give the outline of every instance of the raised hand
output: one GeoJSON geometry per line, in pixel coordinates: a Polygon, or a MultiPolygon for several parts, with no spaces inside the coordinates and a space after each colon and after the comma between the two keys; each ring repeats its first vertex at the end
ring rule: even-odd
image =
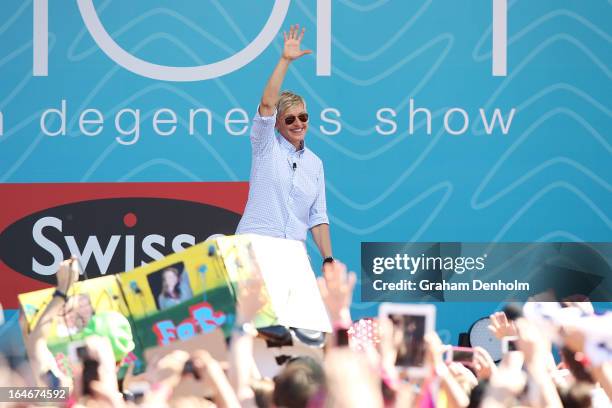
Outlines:
{"type": "Polygon", "coordinates": [[[508,320],[507,315],[503,312],[497,312],[489,316],[491,324],[487,328],[494,334],[496,338],[501,339],[507,336],[517,336],[517,331],[514,322],[508,320]]]}
{"type": "Polygon", "coordinates": [[[79,268],[78,261],[77,257],[73,256],[70,259],[62,261],[59,267],[56,275],[57,281],[57,289],[66,294],[70,288],[79,278],[79,268]]]}
{"type": "Polygon", "coordinates": [[[356,276],[354,272],[347,273],[347,269],[345,265],[338,261],[324,264],[323,277],[318,278],[319,289],[333,324],[335,323],[351,324],[350,313],[350,308],[353,291],[356,281],[356,276]]]}
{"type": "Polygon", "coordinates": [[[291,26],[288,34],[285,32],[283,32],[284,42],[284,46],[282,56],[285,60],[292,61],[304,55],[313,53],[311,50],[303,50],[300,48],[302,39],[303,39],[305,31],[305,27],[300,31],[299,25],[297,24],[291,26]]]}
{"type": "Polygon", "coordinates": [[[525,319],[520,319],[516,321],[516,325],[518,337],[518,349],[523,352],[525,363],[528,367],[531,364],[535,364],[541,367],[546,368],[549,363],[551,344],[547,337],[542,334],[535,324],[525,319]]]}
{"type": "Polygon", "coordinates": [[[265,295],[265,285],[258,271],[256,272],[252,278],[239,282],[237,303],[236,308],[236,324],[251,323],[259,311],[266,305],[267,299],[265,295]]]}
{"type": "Polygon", "coordinates": [[[440,376],[448,373],[448,368],[443,359],[443,355],[445,348],[441,341],[439,337],[436,332],[431,332],[424,335],[425,349],[425,358],[429,366],[435,370],[436,374],[440,376]]]}
{"type": "Polygon", "coordinates": [[[480,347],[474,347],[474,353],[473,364],[475,370],[477,378],[483,380],[488,380],[491,376],[497,370],[497,366],[488,352],[484,348],[480,347]]]}
{"type": "Polygon", "coordinates": [[[448,366],[450,373],[459,384],[466,393],[469,394],[473,388],[478,385],[478,380],[476,376],[466,367],[462,364],[457,362],[451,362],[448,366]]]}
{"type": "Polygon", "coordinates": [[[185,363],[189,360],[190,356],[188,352],[184,350],[174,350],[160,358],[154,363],[148,365],[146,373],[146,380],[152,384],[160,384],[166,387],[166,390],[175,388],[181,380],[185,363]]]}

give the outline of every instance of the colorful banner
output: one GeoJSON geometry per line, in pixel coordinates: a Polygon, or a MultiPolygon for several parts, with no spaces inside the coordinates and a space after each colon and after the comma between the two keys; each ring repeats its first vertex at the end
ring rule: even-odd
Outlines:
{"type": "MultiPolygon", "coordinates": [[[[215,241],[207,241],[134,270],[109,276],[89,279],[76,283],[70,292],[70,298],[63,311],[54,321],[48,343],[52,351],[67,356],[70,342],[82,339],[82,330],[94,314],[108,310],[118,311],[129,319],[136,348],[125,361],[137,361],[142,365],[144,349],[167,345],[173,342],[191,339],[197,335],[209,333],[221,328],[228,336],[235,312],[235,295],[227,278],[223,261],[217,254],[215,241]]],[[[19,300],[29,328],[33,328],[50,299],[53,288],[19,295],[19,300]]]]}
{"type": "MultiPolygon", "coordinates": [[[[242,235],[218,238],[201,243],[131,271],[76,282],[69,292],[70,297],[63,310],[52,323],[48,343],[60,360],[69,354],[69,344],[82,339],[83,331],[94,314],[106,311],[117,311],[129,319],[136,348],[125,360],[143,362],[145,349],[169,345],[221,330],[228,337],[235,319],[238,283],[252,279],[263,279],[263,292],[266,302],[253,321],[257,328],[278,325],[330,332],[331,326],[316,284],[314,273],[310,267],[304,246],[301,242],[253,235],[242,235]],[[289,257],[294,266],[289,272],[286,267],[289,257]]],[[[26,321],[26,334],[34,327],[51,298],[53,288],[19,295],[19,299],[26,321]]]]}

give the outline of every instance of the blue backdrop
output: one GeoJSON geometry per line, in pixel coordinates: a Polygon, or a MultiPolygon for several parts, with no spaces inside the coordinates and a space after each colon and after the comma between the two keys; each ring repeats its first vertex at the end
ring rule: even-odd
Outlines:
{"type": "MultiPolygon", "coordinates": [[[[338,0],[332,2],[331,76],[316,76],[315,55],[296,61],[287,76],[285,87],[304,95],[313,118],[306,144],[324,160],[328,207],[335,255],[358,272],[360,241],[611,241],[612,167],[610,138],[612,81],[610,51],[612,6],[610,1],[538,0],[508,1],[508,73],[504,78],[491,75],[491,30],[492,0],[338,0]],[[481,107],[489,117],[497,107],[505,115],[516,108],[509,132],[505,136],[498,126],[490,135],[484,134],[479,112],[481,107]],[[466,110],[471,121],[465,134],[453,136],[444,129],[444,113],[455,106],[466,110]],[[432,114],[432,133],[428,136],[422,116],[416,116],[414,134],[409,134],[409,99],[414,98],[415,107],[428,108],[432,114]],[[320,112],[327,108],[337,109],[342,128],[338,135],[324,136],[318,126],[333,130],[335,125],[321,121],[320,112]],[[389,131],[390,126],[377,120],[376,111],[388,107],[397,111],[395,134],[381,135],[375,126],[389,131]]],[[[3,0],[0,9],[0,110],[3,120],[3,134],[0,138],[0,182],[247,181],[250,167],[249,136],[230,136],[224,126],[226,112],[241,107],[252,117],[265,82],[278,58],[282,41],[281,34],[247,66],[219,78],[196,82],[166,82],[142,77],[122,68],[101,51],[87,31],[75,2],[50,2],[48,76],[32,76],[32,1],[3,0]],[[128,147],[116,142],[115,114],[123,108],[141,109],[140,139],[128,147]],[[63,98],[67,106],[67,135],[43,136],[39,121],[43,110],[59,107],[63,98]],[[160,108],[170,108],[178,114],[179,128],[169,137],[154,133],[150,117],[160,108]],[[98,136],[84,136],[78,127],[78,115],[87,108],[99,109],[105,116],[104,129],[98,136]],[[206,107],[213,113],[212,135],[200,121],[194,135],[188,134],[189,109],[206,107]]],[[[120,46],[142,59],[164,65],[188,66],[214,62],[235,54],[258,35],[272,11],[273,1],[113,1],[94,1],[104,27],[120,46]]],[[[495,304],[440,305],[439,327],[455,333],[495,308],[495,304]]],[[[305,46],[316,48],[316,1],[293,0],[283,26],[298,22],[307,28],[305,46]]],[[[374,304],[356,303],[353,310],[359,316],[376,313],[374,304]]],[[[463,127],[459,113],[449,121],[453,130],[463,127]]],[[[129,129],[131,117],[125,116],[120,124],[129,129]]],[[[58,122],[51,117],[48,128],[57,130],[58,122]]],[[[313,246],[309,246],[315,265],[319,262],[313,246]]]]}

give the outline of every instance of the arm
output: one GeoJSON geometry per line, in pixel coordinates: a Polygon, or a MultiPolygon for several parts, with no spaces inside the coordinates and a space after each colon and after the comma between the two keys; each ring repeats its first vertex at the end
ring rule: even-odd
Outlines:
{"type": "Polygon", "coordinates": [[[230,357],[230,368],[228,374],[230,378],[230,382],[236,395],[242,406],[249,407],[256,406],[255,401],[255,395],[250,385],[252,378],[251,373],[254,362],[253,357],[253,336],[247,333],[240,333],[234,331],[231,338],[230,357]]]}
{"type": "MultiPolygon", "coordinates": [[[[356,281],[356,274],[353,272],[347,273],[347,268],[342,262],[334,262],[324,264],[323,269],[323,277],[319,277],[317,280],[322,299],[326,307],[333,329],[343,328],[347,329],[352,323],[350,311],[350,307],[352,300],[353,291],[356,281]]],[[[335,331],[332,335],[327,337],[327,347],[335,347],[337,343],[335,331]]]]}
{"type": "Polygon", "coordinates": [[[305,29],[299,30],[299,25],[292,25],[288,35],[285,31],[283,34],[284,40],[284,47],[282,55],[266,85],[261,100],[258,113],[262,116],[270,116],[274,114],[279,97],[279,93],[289,65],[292,61],[304,55],[312,53],[312,50],[301,50],[300,45],[304,35],[305,29]]]}
{"type": "Polygon", "coordinates": [[[280,89],[290,63],[291,62],[283,57],[281,57],[267,83],[262,96],[259,107],[259,114],[264,117],[271,116],[275,113],[277,101],[278,103],[280,89]]]}
{"type": "Polygon", "coordinates": [[[323,259],[327,258],[332,256],[330,233],[328,224],[320,224],[311,228],[312,237],[318,248],[323,259]]]}
{"type": "MultiPolygon", "coordinates": [[[[468,396],[452,374],[444,361],[442,357],[444,348],[438,335],[434,332],[425,335],[425,349],[427,365],[433,369],[437,377],[440,381],[440,386],[445,392],[448,398],[448,406],[454,408],[467,407],[469,403],[469,398],[468,396]]],[[[420,391],[425,393],[425,387],[420,391]]]]}
{"type": "Polygon", "coordinates": [[[258,276],[253,279],[239,283],[238,300],[236,307],[236,328],[232,333],[230,349],[229,363],[230,361],[229,378],[242,407],[255,407],[255,395],[251,387],[252,373],[255,364],[253,354],[253,335],[239,330],[244,324],[252,323],[257,314],[265,304],[266,300],[263,294],[264,285],[261,277],[258,276]]]}
{"type": "MultiPolygon", "coordinates": [[[[583,353],[587,355],[587,357],[592,358],[587,350],[586,351],[587,341],[585,334],[578,328],[572,325],[564,325],[562,328],[563,341],[566,347],[567,347],[573,351],[583,353]]],[[[612,361],[599,362],[591,361],[592,364],[591,373],[594,379],[598,382],[605,392],[610,400],[612,400],[612,361]]]]}
{"type": "Polygon", "coordinates": [[[448,400],[448,406],[453,408],[466,407],[469,405],[469,397],[461,386],[457,381],[452,375],[447,367],[443,373],[439,373],[440,383],[441,388],[445,390],[448,400]]]}
{"type": "Polygon", "coordinates": [[[524,359],[521,351],[510,352],[505,354],[497,370],[490,376],[489,386],[486,387],[484,396],[479,407],[501,408],[516,405],[516,396],[520,394],[525,388],[526,380],[526,376],[522,369],[524,359]]]}
{"type": "Polygon", "coordinates": [[[166,304],[166,298],[160,293],[157,298],[159,307],[160,310],[164,310],[168,307],[166,304]]]}
{"type": "MultiPolygon", "coordinates": [[[[41,316],[35,328],[25,341],[27,350],[32,368],[37,384],[49,386],[43,383],[43,376],[49,371],[60,378],[64,383],[67,379],[60,371],[54,358],[47,346],[46,339],[49,336],[53,320],[58,314],[65,303],[64,299],[58,296],[53,296],[41,316]]],[[[79,273],[77,259],[73,257],[72,259],[63,261],[60,265],[56,275],[57,279],[57,290],[66,294],[74,282],[78,280],[79,273]]]]}
{"type": "Polygon", "coordinates": [[[309,211],[309,223],[312,237],[323,259],[332,256],[332,251],[329,226],[329,220],[327,214],[325,188],[325,178],[322,164],[319,175],[318,173],[317,186],[317,196],[309,211]]]}
{"type": "Polygon", "coordinates": [[[609,399],[612,400],[612,363],[608,362],[601,365],[592,369],[592,374],[595,379],[600,385],[604,390],[609,399]]]}
{"type": "Polygon", "coordinates": [[[215,406],[222,408],[238,408],[242,406],[239,401],[226,376],[220,364],[210,356],[210,354],[204,350],[197,350],[193,356],[193,362],[195,369],[200,372],[200,377],[205,379],[210,385],[214,393],[214,400],[215,406]]]}
{"type": "Polygon", "coordinates": [[[484,348],[480,347],[475,347],[474,350],[473,360],[474,368],[477,378],[481,380],[486,380],[490,379],[491,375],[494,374],[497,369],[495,363],[490,355],[484,348]]]}
{"type": "Polygon", "coordinates": [[[530,387],[536,391],[534,392],[536,401],[531,401],[532,405],[550,408],[563,406],[552,378],[549,368],[550,343],[545,338],[532,323],[524,319],[520,319],[516,321],[516,326],[519,338],[518,342],[519,348],[523,353],[524,357],[524,365],[530,376],[530,387]]]}

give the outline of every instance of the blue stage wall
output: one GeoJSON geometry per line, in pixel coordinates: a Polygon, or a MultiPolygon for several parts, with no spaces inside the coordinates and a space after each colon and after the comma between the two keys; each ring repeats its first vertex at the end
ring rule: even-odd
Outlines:
{"type": "MultiPolygon", "coordinates": [[[[306,143],[324,162],[327,185],[327,198],[335,256],[359,271],[361,241],[470,241],[474,242],[607,241],[612,240],[611,79],[612,5],[606,0],[577,1],[571,0],[507,1],[507,75],[493,76],[492,41],[493,0],[418,0],[256,1],[113,1],[94,1],[100,21],[117,44],[138,58],[160,65],[188,66],[209,64],[229,58],[255,40],[275,8],[289,7],[282,28],[298,22],[307,28],[304,44],[317,52],[293,63],[284,86],[305,96],[312,119],[306,143]],[[317,63],[325,65],[324,43],[317,48],[317,16],[331,7],[330,75],[317,75],[317,63]],[[508,126],[505,133],[498,124],[488,135],[481,116],[490,120],[497,108],[508,126]],[[416,113],[410,130],[411,99],[413,109],[426,108],[431,112],[431,134],[427,133],[426,113],[416,113]]],[[[0,183],[247,181],[251,164],[247,123],[226,124],[226,119],[241,121],[243,109],[251,120],[264,85],[281,52],[282,32],[244,67],[212,79],[184,82],[148,78],[125,69],[105,54],[91,37],[78,10],[90,1],[48,3],[48,66],[33,64],[33,6],[44,7],[44,1],[3,0],[0,9],[0,183]],[[64,99],[66,107],[65,135],[49,136],[42,133],[40,119],[46,109],[60,109],[64,99]],[[96,136],[86,136],[79,126],[79,115],[87,109],[98,109],[104,116],[103,129],[96,136]],[[163,107],[176,113],[178,124],[173,134],[162,136],[172,125],[152,126],[154,113],[163,107]],[[189,109],[208,108],[213,116],[210,133],[203,115],[189,128],[189,109]],[[131,132],[135,115],[127,111],[117,117],[122,109],[140,109],[140,133],[131,132]]],[[[453,336],[499,305],[493,304],[440,305],[438,326],[453,336]]],[[[44,125],[49,133],[62,130],[58,113],[48,113],[44,125]]],[[[372,315],[376,307],[355,301],[355,316],[372,315]]],[[[315,266],[320,262],[312,242],[308,247],[315,266]]],[[[85,130],[93,134],[99,126],[90,124],[85,130]]]]}

